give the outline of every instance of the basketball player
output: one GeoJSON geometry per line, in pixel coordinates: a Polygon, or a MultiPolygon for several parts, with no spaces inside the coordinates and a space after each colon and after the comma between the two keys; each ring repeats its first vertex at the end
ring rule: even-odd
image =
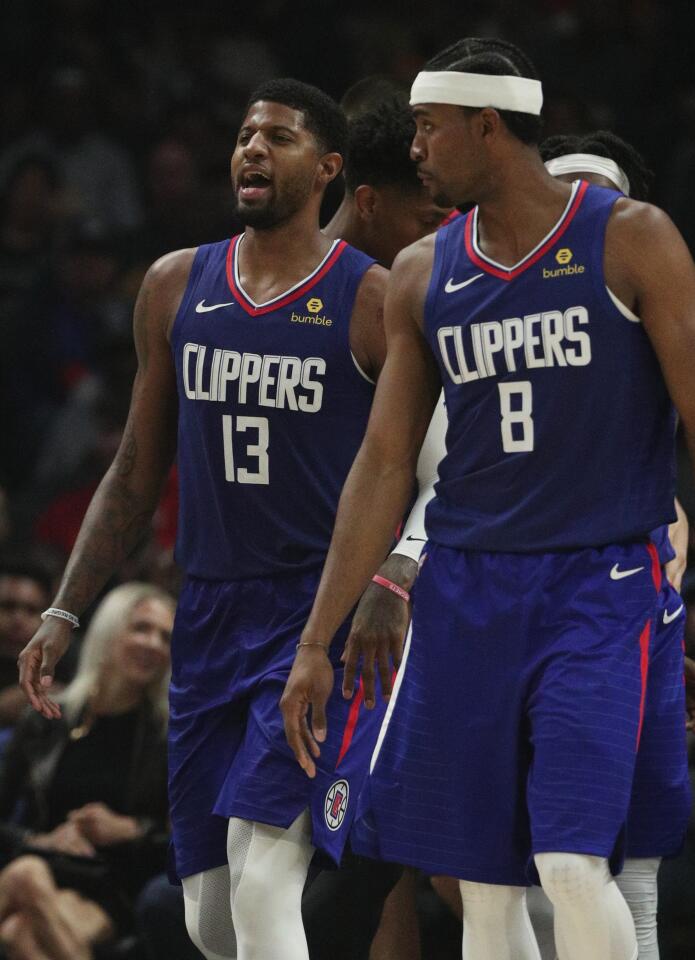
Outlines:
{"type": "Polygon", "coordinates": [[[135,308],[135,334],[139,363],[130,416],[119,452],[93,500],[57,596],[44,624],[20,656],[21,680],[33,706],[47,716],[59,715],[49,691],[55,662],[68,645],[71,627],[130,549],[149,520],[175,448],[178,403],[178,459],[181,487],[178,557],[186,572],[173,635],[170,735],[170,799],[176,874],[183,879],[187,928],[207,960],[308,960],[299,900],[315,846],[339,861],[380,719],[380,709],[366,713],[358,698],[351,705],[336,692],[328,704],[334,733],[321,758],[317,784],[309,784],[285,744],[278,704],[327,550],[339,492],[363,434],[384,349],[381,314],[386,271],[342,241],[328,239],[319,230],[319,209],[325,186],[340,173],[347,128],[340,108],[318,89],[290,80],[277,80],[260,87],[249,102],[230,165],[238,212],[247,232],[228,241],[174,253],[157,262],[148,273],[135,308]]]}
{"type": "MultiPolygon", "coordinates": [[[[388,354],[369,428],[343,492],[331,549],[304,639],[313,646],[299,648],[282,703],[288,740],[307,775],[315,775],[315,752],[328,733],[324,704],[333,679],[327,651],[337,626],[378,565],[407,498],[416,457],[443,383],[450,422],[437,497],[427,510],[428,549],[416,587],[412,632],[373,762],[355,842],[364,851],[460,878],[466,916],[465,960],[539,957],[523,906],[524,886],[537,870],[554,909],[560,960],[633,960],[638,950],[631,915],[609,871],[627,810],[646,693],[649,641],[660,584],[660,563],[647,531],[673,520],[673,414],[659,362],[692,447],[695,399],[688,385],[695,354],[695,269],[682,239],[663,212],[585,183],[570,186],[551,178],[537,149],[542,93],[529,60],[509,43],[466,39],[445,50],[418,76],[411,94],[418,128],[412,152],[433,195],[478,205],[471,213],[405,251],[394,263],[387,298],[388,354]],[[628,321],[620,304],[642,318],[642,325],[628,321]]],[[[387,657],[383,645],[350,643],[346,652],[346,692],[358,658],[369,664],[387,657]]]]}
{"type": "MultiPolygon", "coordinates": [[[[690,788],[687,767],[682,764],[684,703],[683,686],[678,674],[683,659],[684,607],[677,591],[687,559],[688,521],[682,507],[676,499],[677,524],[650,533],[665,571],[649,654],[650,660],[643,729],[637,758],[626,832],[626,861],[617,882],[629,906],[635,923],[640,960],[658,960],[657,923],[657,873],[661,857],[675,855],[681,849],[690,809],[690,788]]],[[[569,184],[579,177],[597,185],[620,190],[637,200],[646,200],[650,176],[639,153],[613,133],[601,131],[582,137],[555,136],[541,145],[540,152],[550,172],[569,184]]],[[[435,430],[435,423],[443,406],[438,404],[418,461],[419,497],[399,541],[389,558],[394,572],[379,572],[409,590],[416,576],[416,564],[425,541],[424,507],[434,494],[436,467],[445,454],[446,414],[435,430]],[[422,473],[422,463],[434,465],[429,475],[422,473]]],[[[361,600],[354,618],[357,631],[401,631],[405,607],[380,587],[370,585],[361,600]]]]}

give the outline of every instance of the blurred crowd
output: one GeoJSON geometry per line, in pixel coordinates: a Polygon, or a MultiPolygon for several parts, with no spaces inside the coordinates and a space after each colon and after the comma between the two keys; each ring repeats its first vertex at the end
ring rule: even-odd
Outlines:
{"type": "MultiPolygon", "coordinates": [[[[687,44],[693,5],[686,0],[490,0],[464,3],[430,0],[424,11],[389,0],[340,4],[326,0],[257,0],[252,4],[166,4],[160,0],[45,0],[5,0],[0,41],[5,77],[0,92],[0,343],[0,736],[6,764],[0,782],[0,867],[23,858],[15,874],[0,874],[0,915],[7,915],[10,890],[32,909],[49,904],[37,921],[60,929],[61,909],[76,909],[97,932],[91,939],[154,960],[177,957],[165,936],[186,934],[160,918],[171,908],[179,923],[178,904],[164,890],[166,834],[162,684],[166,682],[171,609],[179,584],[173,557],[177,508],[176,471],[172,469],[150,535],[122,571],[80,643],[61,666],[65,717],[56,730],[22,716],[24,702],[16,684],[16,655],[34,631],[69,553],[87,505],[120,440],[135,368],[130,321],[136,292],[148,264],[169,250],[224,238],[236,231],[228,168],[237,124],[252,87],[272,76],[288,75],[317,84],[338,98],[359,78],[379,73],[407,86],[426,57],[461,35],[502,35],[528,51],[545,83],[545,134],[613,129],[643,152],[654,174],[652,198],[669,212],[695,251],[695,77],[687,44]],[[79,903],[65,906],[59,896],[60,885],[76,890],[79,903]],[[136,917],[156,917],[147,934],[137,927],[136,917]],[[140,768],[148,771],[146,798],[137,788],[140,768]],[[96,760],[106,750],[114,762],[107,772],[96,760]],[[107,638],[112,652],[95,654],[107,638]]],[[[695,827],[691,827],[689,854],[664,869],[664,960],[677,960],[693,947],[695,827]]],[[[447,891],[427,883],[418,886],[419,917],[412,920],[426,944],[433,923],[449,946],[424,946],[422,956],[456,957],[460,919],[446,909],[447,891]]],[[[387,917],[372,957],[395,956],[387,940],[410,929],[394,903],[393,934],[387,917]]],[[[684,451],[680,453],[678,496],[695,522],[695,491],[684,451]]],[[[690,652],[695,652],[695,561],[684,576],[690,652]]],[[[341,199],[335,191],[329,197],[326,219],[341,199]]],[[[78,948],[67,944],[65,956],[78,958],[78,948]]]]}

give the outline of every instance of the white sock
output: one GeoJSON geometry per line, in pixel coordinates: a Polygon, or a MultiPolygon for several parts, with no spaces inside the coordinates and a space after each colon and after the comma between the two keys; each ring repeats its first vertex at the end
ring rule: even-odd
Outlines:
{"type": "Polygon", "coordinates": [[[191,940],[207,960],[237,960],[236,941],[231,917],[229,868],[226,864],[219,867],[184,878],[182,882],[183,887],[186,925],[191,940]]]}
{"type": "Polygon", "coordinates": [[[238,960],[310,960],[301,916],[301,898],[310,862],[314,852],[310,839],[311,823],[309,814],[306,810],[287,830],[236,818],[230,818],[227,843],[231,891],[231,909],[237,942],[238,960]]]}
{"type": "Polygon", "coordinates": [[[543,888],[554,906],[554,926],[559,960],[637,960],[637,944],[634,925],[629,909],[610,873],[607,860],[599,857],[566,853],[542,853],[534,856],[543,888]]]}
{"type": "Polygon", "coordinates": [[[639,952],[639,960],[659,960],[659,953],[657,933],[657,875],[661,860],[657,858],[632,858],[625,861],[623,872],[615,880],[632,914],[635,925],[639,952]]]}
{"type": "Polygon", "coordinates": [[[464,916],[462,954],[464,960],[542,960],[526,907],[526,888],[520,887],[486,884],[460,880],[459,885],[461,892],[464,916]]]}

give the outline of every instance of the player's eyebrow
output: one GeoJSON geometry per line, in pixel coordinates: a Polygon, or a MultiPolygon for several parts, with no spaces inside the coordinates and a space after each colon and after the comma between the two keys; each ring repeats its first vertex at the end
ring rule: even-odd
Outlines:
{"type": "Polygon", "coordinates": [[[298,130],[279,124],[262,124],[252,125],[248,124],[240,128],[239,135],[261,129],[274,133],[281,132],[294,136],[295,136],[298,130]]]}

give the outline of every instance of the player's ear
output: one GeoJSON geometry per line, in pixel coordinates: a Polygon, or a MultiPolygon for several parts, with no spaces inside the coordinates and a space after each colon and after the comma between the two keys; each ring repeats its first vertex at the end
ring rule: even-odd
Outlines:
{"type": "Polygon", "coordinates": [[[477,116],[479,123],[480,134],[483,138],[487,138],[497,136],[503,123],[497,110],[493,108],[486,107],[481,110],[477,116]]]}
{"type": "Polygon", "coordinates": [[[372,219],[374,215],[378,200],[377,194],[373,187],[369,185],[359,185],[354,192],[355,205],[361,219],[367,221],[372,219]]]}
{"type": "Polygon", "coordinates": [[[319,169],[318,173],[320,182],[324,186],[336,178],[341,171],[343,166],[343,157],[338,153],[327,153],[322,156],[319,161],[319,169]]]}

